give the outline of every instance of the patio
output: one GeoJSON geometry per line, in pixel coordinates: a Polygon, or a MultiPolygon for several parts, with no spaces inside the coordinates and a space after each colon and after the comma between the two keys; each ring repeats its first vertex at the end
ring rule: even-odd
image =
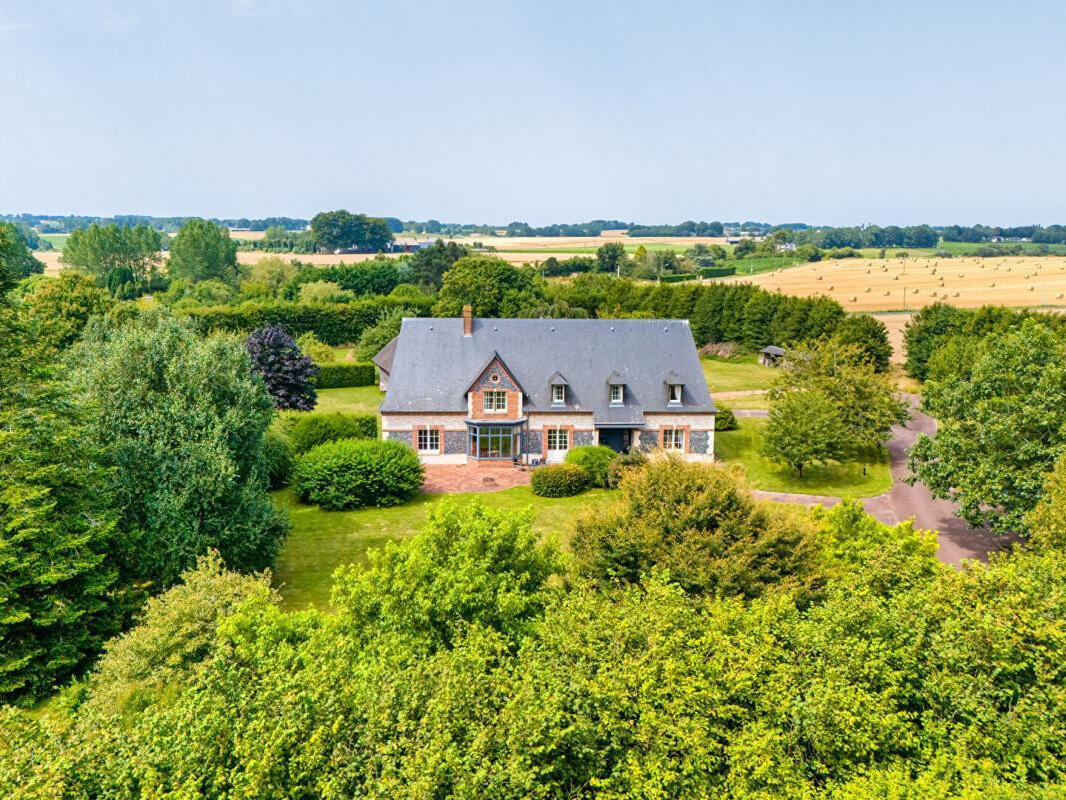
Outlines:
{"type": "Polygon", "coordinates": [[[531,468],[523,466],[515,468],[509,461],[500,466],[490,466],[474,464],[450,465],[426,465],[425,470],[425,480],[422,488],[425,493],[445,493],[490,492],[529,484],[531,468]]]}

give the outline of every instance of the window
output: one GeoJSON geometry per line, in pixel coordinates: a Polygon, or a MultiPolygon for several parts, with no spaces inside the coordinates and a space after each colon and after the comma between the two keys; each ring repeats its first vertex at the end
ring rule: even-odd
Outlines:
{"type": "Polygon", "coordinates": [[[610,387],[610,400],[611,404],[622,404],[624,396],[623,385],[619,384],[612,384],[610,387]]]}
{"type": "Polygon", "coordinates": [[[681,428],[669,428],[663,430],[663,448],[667,450],[684,450],[684,445],[685,431],[681,428]]]}
{"type": "Polygon", "coordinates": [[[471,427],[469,434],[469,455],[479,459],[502,459],[511,458],[519,453],[519,449],[517,439],[518,435],[515,429],[508,427],[471,427]]]}
{"type": "Polygon", "coordinates": [[[507,395],[506,391],[493,390],[489,391],[485,391],[483,397],[483,408],[486,413],[499,413],[506,412],[507,408],[507,395]]]}
{"type": "Polygon", "coordinates": [[[670,389],[669,402],[672,404],[680,404],[682,401],[682,384],[671,384],[669,388],[670,389]]]}
{"type": "Polygon", "coordinates": [[[552,404],[565,404],[565,393],[566,387],[563,385],[554,385],[552,388],[552,404]]]}
{"type": "Polygon", "coordinates": [[[569,430],[560,428],[551,428],[547,430],[547,449],[550,451],[563,451],[568,450],[569,444],[569,430]]]}
{"type": "Polygon", "coordinates": [[[420,452],[440,452],[440,432],[438,429],[424,428],[417,429],[417,450],[420,452]]]}

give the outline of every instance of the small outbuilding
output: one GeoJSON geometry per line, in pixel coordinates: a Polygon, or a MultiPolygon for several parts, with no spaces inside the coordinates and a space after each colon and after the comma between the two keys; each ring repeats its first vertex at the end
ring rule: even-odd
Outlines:
{"type": "Polygon", "coordinates": [[[771,345],[763,348],[760,352],[758,359],[758,363],[762,365],[774,367],[779,366],[784,356],[784,349],[780,347],[771,345]]]}

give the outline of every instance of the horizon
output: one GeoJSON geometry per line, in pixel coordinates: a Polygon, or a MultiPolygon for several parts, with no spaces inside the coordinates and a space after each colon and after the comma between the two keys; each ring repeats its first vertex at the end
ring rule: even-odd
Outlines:
{"type": "Polygon", "coordinates": [[[150,7],[127,0],[92,0],[77,6],[0,0],[0,87],[19,116],[0,133],[6,180],[0,183],[0,209],[61,208],[71,215],[114,216],[135,208],[150,216],[263,217],[278,213],[307,219],[322,209],[341,208],[417,221],[432,218],[500,225],[517,220],[540,226],[564,220],[614,219],[639,221],[815,219],[832,226],[931,224],[1048,225],[1066,219],[1065,170],[1058,139],[1066,109],[1048,93],[1048,78],[1066,67],[1058,43],[1066,8],[1047,2],[1028,3],[1024,15],[990,2],[855,8],[826,0],[794,8],[767,0],[745,5],[683,1],[665,7],[639,0],[616,3],[422,3],[398,8],[374,3],[352,7],[334,0],[253,0],[150,7]]]}

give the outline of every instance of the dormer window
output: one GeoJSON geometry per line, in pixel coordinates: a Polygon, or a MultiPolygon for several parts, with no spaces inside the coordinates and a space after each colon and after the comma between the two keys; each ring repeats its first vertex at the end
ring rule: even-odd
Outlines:
{"type": "Polygon", "coordinates": [[[552,405],[564,405],[566,397],[566,389],[565,385],[552,385],[552,405]]]}
{"type": "Polygon", "coordinates": [[[622,384],[610,384],[610,401],[611,405],[622,405],[624,401],[624,388],[622,384]]]}
{"type": "Polygon", "coordinates": [[[683,385],[678,383],[669,384],[669,403],[672,405],[680,405],[682,401],[682,393],[683,385]]]}

